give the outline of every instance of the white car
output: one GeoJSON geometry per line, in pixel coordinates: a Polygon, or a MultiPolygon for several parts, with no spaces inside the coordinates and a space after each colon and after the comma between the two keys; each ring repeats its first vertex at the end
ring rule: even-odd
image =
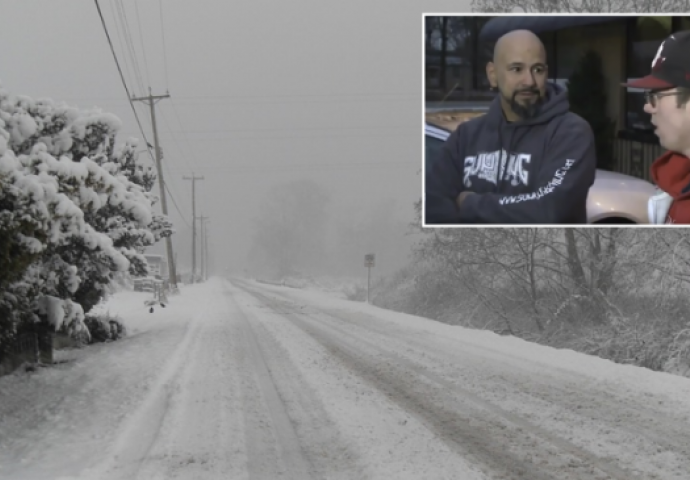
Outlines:
{"type": "MultiPolygon", "coordinates": [[[[654,194],[656,189],[653,184],[642,179],[619,173],[597,169],[594,183],[589,191],[587,202],[587,216],[589,224],[649,224],[648,213],[648,200],[654,194]]],[[[426,122],[425,127],[425,167],[427,171],[433,158],[440,153],[440,148],[450,135],[451,131],[426,122]]]]}

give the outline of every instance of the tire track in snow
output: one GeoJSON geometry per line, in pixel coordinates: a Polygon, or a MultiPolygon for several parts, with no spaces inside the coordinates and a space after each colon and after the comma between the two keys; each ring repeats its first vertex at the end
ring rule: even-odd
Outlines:
{"type": "MultiPolygon", "coordinates": [[[[523,371],[511,370],[511,376],[504,375],[503,364],[497,364],[492,367],[501,369],[495,373],[501,376],[501,384],[509,384],[513,390],[510,395],[521,394],[528,401],[542,401],[546,399],[555,404],[563,401],[576,389],[583,396],[589,399],[589,403],[581,402],[577,406],[577,415],[581,418],[590,417],[597,422],[607,423],[613,428],[623,430],[632,435],[645,437],[661,447],[672,450],[682,448],[682,454],[690,457],[690,437],[687,430],[687,423],[666,415],[651,408],[634,403],[630,398],[618,395],[613,399],[610,391],[604,394],[596,388],[587,388],[580,384],[561,385],[563,378],[558,378],[559,384],[541,378],[535,383],[535,376],[528,372],[527,379],[523,371]],[[603,402],[609,403],[612,411],[602,412],[603,402]],[[530,392],[525,394],[524,389],[526,381],[529,381],[530,392]],[[626,423],[633,420],[638,423],[626,423]]],[[[345,316],[332,311],[318,310],[348,325],[353,324],[376,335],[399,341],[401,345],[413,346],[428,359],[440,363],[447,360],[447,352],[440,352],[429,349],[429,344],[392,330],[383,328],[372,321],[374,317],[368,317],[364,314],[345,316]]],[[[530,365],[532,361],[506,356],[506,361],[511,361],[511,365],[519,363],[530,365]]],[[[571,378],[580,378],[576,373],[564,372],[571,378]]],[[[591,381],[590,377],[582,376],[582,380],[591,381]]],[[[536,368],[543,368],[543,365],[535,365],[536,368]]]]}
{"type": "Polygon", "coordinates": [[[88,479],[97,478],[105,480],[116,479],[132,479],[137,478],[138,474],[158,436],[168,411],[170,398],[174,391],[173,382],[185,364],[191,352],[190,346],[194,344],[200,332],[199,320],[203,317],[203,313],[189,323],[183,339],[171,355],[164,369],[141,404],[126,422],[118,436],[114,446],[107,458],[100,466],[82,473],[82,477],[88,479]]]}
{"type": "Polygon", "coordinates": [[[234,288],[228,294],[236,306],[250,323],[274,385],[301,445],[301,452],[309,466],[313,478],[345,479],[356,478],[366,478],[357,455],[350,447],[324,407],[313,386],[308,383],[281,341],[278,334],[265,324],[265,319],[260,318],[263,312],[257,312],[255,305],[241,306],[254,299],[241,290],[234,288]]]}
{"type": "Polygon", "coordinates": [[[246,366],[251,368],[251,373],[261,399],[246,397],[245,412],[253,412],[257,407],[256,401],[264,400],[266,412],[270,418],[270,425],[255,425],[255,419],[247,418],[245,429],[246,433],[249,479],[280,478],[284,479],[305,480],[312,478],[312,469],[302,449],[300,440],[293,426],[284,402],[277,389],[266,359],[266,355],[257,339],[251,319],[238,305],[236,309],[246,356],[248,361],[246,366]],[[266,448],[275,449],[276,457],[272,457],[266,448]]]}
{"type": "MultiPolygon", "coordinates": [[[[602,442],[608,443],[614,450],[621,451],[620,445],[628,445],[624,454],[634,450],[645,455],[645,459],[639,462],[639,455],[631,457],[646,478],[664,478],[685,480],[690,463],[690,435],[688,431],[688,417],[679,413],[675,418],[655,409],[651,400],[649,405],[628,394],[612,391],[604,391],[591,385],[591,378],[568,371],[562,372],[570,378],[581,382],[564,382],[562,377],[537,376],[531,371],[532,361],[506,355],[505,359],[483,363],[483,370],[492,369],[492,383],[500,382],[502,393],[492,392],[487,399],[487,389],[477,388],[488,380],[479,372],[468,369],[459,370],[455,385],[461,382],[469,383],[472,392],[479,391],[483,399],[500,407],[509,397],[511,415],[516,418],[539,417],[529,422],[533,424],[549,412],[559,420],[549,419],[549,431],[556,439],[569,438],[576,429],[580,438],[589,436],[588,440],[580,440],[576,447],[593,455],[610,465],[627,463],[617,453],[607,454],[602,442]],[[510,373],[506,375],[505,364],[510,364],[510,373]],[[534,408],[539,409],[539,415],[534,415],[534,408]],[[521,365],[517,370],[513,365],[521,365]]],[[[353,325],[406,347],[409,352],[415,346],[417,359],[432,370],[449,361],[448,350],[436,350],[411,335],[384,328],[375,318],[363,313],[352,315],[321,309],[315,309],[343,323],[349,331],[353,325]]],[[[467,354],[455,352],[455,358],[459,365],[468,359],[467,354]]],[[[543,364],[534,364],[535,368],[543,368],[543,364]]],[[[482,355],[482,351],[467,344],[482,355]]],[[[632,465],[626,464],[628,470],[633,469],[632,465]]],[[[449,341],[448,346],[458,347],[449,341]]],[[[299,312],[305,312],[301,306],[299,312]]]]}
{"type": "Polygon", "coordinates": [[[685,402],[675,403],[663,394],[657,395],[651,390],[640,392],[632,385],[610,385],[568,369],[544,369],[544,364],[512,354],[458,342],[457,338],[443,338],[421,329],[402,329],[393,322],[362,312],[349,312],[340,308],[314,307],[305,309],[304,300],[296,300],[287,292],[269,292],[298,306],[289,308],[296,312],[325,312],[330,318],[339,319],[350,331],[354,325],[398,345],[409,352],[420,363],[447,376],[447,366],[452,363],[461,366],[453,376],[454,384],[465,386],[488,401],[540,427],[609,463],[624,466],[628,470],[639,472],[646,479],[686,480],[690,465],[690,413],[685,402]],[[535,375],[535,369],[544,371],[541,375],[535,375]],[[488,379],[493,388],[485,388],[488,379]],[[481,357],[481,369],[476,363],[481,357]]]}
{"type": "MultiPolygon", "coordinates": [[[[562,479],[590,479],[609,478],[625,480],[640,478],[631,472],[596,456],[516,415],[488,403],[471,392],[460,388],[446,379],[429,372],[427,368],[400,356],[396,351],[385,347],[385,343],[372,341],[350,331],[314,317],[292,302],[280,301],[243,284],[245,288],[280,314],[289,318],[374,386],[388,394],[389,398],[419,418],[453,449],[462,455],[470,454],[490,468],[489,475],[499,471],[508,477],[533,480],[557,478],[562,479]],[[410,381],[411,372],[418,376],[410,381]]],[[[329,317],[342,321],[327,312],[329,317]]]]}
{"type": "Polygon", "coordinates": [[[387,399],[385,395],[371,387],[320,344],[284,316],[274,314],[272,309],[252,295],[235,288],[237,295],[257,319],[253,324],[261,341],[270,353],[270,367],[297,431],[303,443],[303,448],[315,471],[314,477],[334,480],[398,478],[402,480],[437,479],[452,480],[456,479],[479,480],[485,479],[478,469],[444,445],[425,426],[387,399]]]}
{"type": "Polygon", "coordinates": [[[175,380],[175,393],[172,397],[164,424],[156,441],[139,473],[139,479],[156,480],[197,478],[210,479],[247,479],[246,460],[242,435],[237,433],[243,431],[239,373],[236,359],[239,348],[238,323],[229,315],[221,290],[216,290],[218,297],[209,303],[201,330],[190,350],[187,360],[175,380]]]}

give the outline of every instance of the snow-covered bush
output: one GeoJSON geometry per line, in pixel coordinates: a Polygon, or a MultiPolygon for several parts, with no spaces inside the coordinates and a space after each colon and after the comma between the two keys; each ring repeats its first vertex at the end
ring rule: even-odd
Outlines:
{"type": "Polygon", "coordinates": [[[11,337],[18,322],[41,320],[57,330],[66,327],[77,333],[84,327],[84,315],[109,292],[116,276],[124,272],[147,274],[143,249],[172,233],[170,221],[152,211],[157,199],[151,192],[155,179],[152,167],[138,158],[136,138],[116,146],[116,136],[121,126],[119,118],[96,109],[84,111],[48,100],[35,100],[29,97],[11,95],[0,87],[0,347],[4,339],[11,337]]]}
{"type": "Polygon", "coordinates": [[[100,314],[98,315],[90,315],[85,318],[85,323],[90,333],[89,343],[103,342],[116,340],[122,337],[126,336],[126,329],[121,318],[107,314],[100,314]]]}

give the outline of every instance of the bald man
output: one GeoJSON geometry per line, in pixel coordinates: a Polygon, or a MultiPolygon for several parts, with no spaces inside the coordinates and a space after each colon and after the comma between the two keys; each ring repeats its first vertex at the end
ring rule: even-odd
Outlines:
{"type": "Polygon", "coordinates": [[[564,88],[548,82],[545,48],[537,36],[526,30],[516,30],[501,37],[495,45],[493,61],[487,64],[486,71],[491,86],[499,91],[486,114],[459,125],[446,142],[440,157],[429,169],[426,179],[425,224],[581,224],[587,222],[586,203],[589,189],[594,182],[596,163],[594,136],[589,123],[569,110],[568,95],[564,88]]]}

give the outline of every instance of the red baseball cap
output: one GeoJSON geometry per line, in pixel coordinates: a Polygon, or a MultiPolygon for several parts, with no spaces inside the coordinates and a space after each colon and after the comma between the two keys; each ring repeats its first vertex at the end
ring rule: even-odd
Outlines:
{"type": "Polygon", "coordinates": [[[644,77],[628,83],[622,83],[624,87],[657,90],[674,88],[680,86],[690,88],[690,31],[681,31],[673,34],[666,39],[660,46],[652,63],[652,70],[650,74],[644,77]]]}

